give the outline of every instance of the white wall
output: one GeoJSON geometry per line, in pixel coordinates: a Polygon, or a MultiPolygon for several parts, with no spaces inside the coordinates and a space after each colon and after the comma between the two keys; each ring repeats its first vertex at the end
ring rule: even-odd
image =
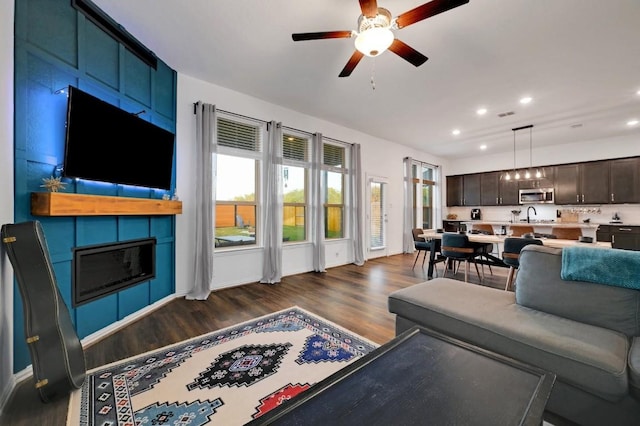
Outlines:
{"type": "MultiPolygon", "coordinates": [[[[533,166],[541,166],[577,162],[634,156],[640,156],[640,143],[637,134],[623,137],[588,141],[561,145],[533,148],[533,166]]],[[[451,161],[447,170],[447,174],[452,175],[509,169],[513,168],[513,150],[507,153],[458,159],[451,161]]],[[[516,150],[516,168],[529,167],[529,150],[516,150]]]]}
{"type": "MultiPolygon", "coordinates": [[[[14,186],[13,171],[13,103],[14,33],[14,1],[1,1],[0,6],[0,59],[0,92],[2,96],[0,100],[0,158],[2,162],[0,166],[0,224],[13,222],[14,199],[13,190],[14,186]]],[[[13,373],[13,276],[10,263],[2,247],[0,253],[0,413],[14,384],[13,373]]]]}
{"type": "MultiPolygon", "coordinates": [[[[369,174],[389,179],[388,226],[389,254],[402,253],[403,158],[407,156],[435,164],[441,164],[441,160],[431,155],[421,152],[310,116],[237,92],[184,75],[178,74],[177,130],[178,157],[177,170],[178,193],[183,203],[183,213],[177,217],[176,266],[176,293],[183,294],[193,280],[193,245],[195,231],[194,182],[191,171],[195,160],[194,146],[195,140],[195,116],[193,112],[193,103],[199,101],[216,105],[220,109],[267,121],[274,120],[282,122],[283,126],[310,132],[321,132],[323,136],[347,142],[361,144],[362,150],[363,177],[369,174]]],[[[215,253],[214,268],[214,287],[218,288],[259,281],[262,269],[262,252],[259,248],[215,253]]],[[[311,246],[307,244],[287,246],[283,251],[283,269],[284,275],[306,272],[312,270],[311,246]]],[[[326,266],[331,267],[352,262],[351,246],[345,241],[331,241],[326,244],[326,266]]]]}
{"type": "MultiPolygon", "coordinates": [[[[635,156],[640,156],[640,141],[636,135],[629,136],[581,142],[577,143],[546,147],[534,148],[533,155],[533,166],[558,164],[635,156]]],[[[513,152],[508,153],[461,159],[448,163],[446,174],[450,175],[509,169],[513,167],[513,152]]],[[[592,223],[608,223],[614,213],[618,213],[625,224],[632,225],[640,225],[640,205],[636,204],[620,205],[574,206],[578,208],[599,208],[601,212],[585,211],[580,213],[579,220],[590,219],[592,223]]],[[[506,207],[482,207],[483,220],[496,221],[509,221],[510,213],[514,206],[506,207]]],[[[557,209],[569,209],[573,206],[536,205],[538,213],[535,219],[555,219],[557,209]]],[[[529,150],[516,151],[516,168],[521,168],[529,165],[529,150]]],[[[470,207],[452,207],[447,209],[447,213],[456,213],[459,219],[466,220],[470,219],[470,207]]],[[[525,206],[520,217],[525,217],[525,206]]]]}

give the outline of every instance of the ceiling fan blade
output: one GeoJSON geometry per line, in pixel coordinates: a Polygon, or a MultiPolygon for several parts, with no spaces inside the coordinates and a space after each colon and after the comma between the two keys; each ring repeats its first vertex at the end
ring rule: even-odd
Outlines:
{"type": "Polygon", "coordinates": [[[388,49],[412,64],[417,67],[421,65],[428,60],[428,58],[403,42],[397,39],[396,38],[388,49]]]}
{"type": "Polygon", "coordinates": [[[360,6],[362,13],[365,17],[372,18],[373,18],[378,14],[378,10],[377,1],[375,0],[359,0],[360,6]]]}
{"type": "Polygon", "coordinates": [[[352,31],[328,31],[326,32],[318,32],[302,33],[298,33],[292,34],[293,41],[301,41],[323,39],[344,38],[348,38],[352,37],[353,33],[352,31]]]}
{"type": "Polygon", "coordinates": [[[433,0],[430,2],[424,4],[402,14],[396,18],[396,22],[398,29],[400,29],[425,19],[454,8],[465,4],[469,2],[469,0],[433,0]]]}
{"type": "Polygon", "coordinates": [[[356,50],[350,58],[349,60],[339,75],[339,77],[348,77],[352,72],[356,66],[360,61],[363,58],[364,54],[357,50],[356,50]]]}

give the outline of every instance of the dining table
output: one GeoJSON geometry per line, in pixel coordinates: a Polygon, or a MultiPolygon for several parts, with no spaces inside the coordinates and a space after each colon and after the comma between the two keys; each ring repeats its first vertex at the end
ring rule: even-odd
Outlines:
{"type": "MultiPolygon", "coordinates": [[[[548,247],[561,248],[578,245],[580,246],[596,248],[611,248],[611,242],[596,241],[589,243],[581,242],[577,240],[573,240],[543,237],[545,238],[536,238],[541,240],[543,245],[548,247]]],[[[436,245],[436,240],[441,240],[443,235],[448,233],[452,234],[457,232],[438,232],[435,230],[428,230],[419,236],[424,238],[427,243],[430,243],[430,255],[427,276],[432,279],[434,266],[437,254],[436,245]]],[[[479,233],[466,232],[468,239],[472,242],[497,244],[499,253],[499,249],[504,243],[505,238],[525,238],[523,237],[510,237],[507,235],[494,235],[479,233]]],[[[491,254],[487,254],[487,260],[482,260],[491,266],[508,267],[500,258],[491,254]]]]}

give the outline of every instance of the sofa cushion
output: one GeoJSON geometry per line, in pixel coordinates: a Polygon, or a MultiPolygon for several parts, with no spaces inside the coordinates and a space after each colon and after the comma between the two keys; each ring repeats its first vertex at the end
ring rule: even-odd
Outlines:
{"type": "MultiPolygon", "coordinates": [[[[521,251],[520,264],[515,283],[516,302],[521,305],[581,322],[618,331],[630,337],[640,335],[640,291],[614,286],[578,281],[561,280],[562,258],[562,249],[528,245],[521,251]]],[[[593,247],[591,250],[600,250],[593,247]]]]}
{"type": "Polygon", "coordinates": [[[416,324],[431,328],[481,347],[555,373],[559,380],[598,395],[610,401],[621,400],[628,392],[627,357],[629,342],[625,335],[611,330],[582,323],[518,305],[513,293],[444,278],[439,278],[394,292],[388,298],[389,311],[416,324]]]}

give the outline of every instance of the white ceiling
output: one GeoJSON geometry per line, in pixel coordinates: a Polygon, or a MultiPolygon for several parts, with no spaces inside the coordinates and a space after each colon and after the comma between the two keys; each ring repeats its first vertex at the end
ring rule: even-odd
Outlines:
{"type": "MultiPolygon", "coordinates": [[[[354,50],[352,38],[292,42],[291,33],[355,29],[360,12],[358,0],[94,0],[95,3],[164,61],[179,72],[363,132],[446,158],[478,156],[480,144],[487,144],[486,154],[513,150],[513,128],[533,123],[533,147],[575,142],[634,134],[640,139],[640,125],[629,127],[626,122],[640,115],[640,0],[472,0],[467,4],[396,31],[396,37],[430,58],[418,69],[389,50],[375,59],[364,57],[349,78],[337,77],[354,50]],[[517,102],[525,94],[534,98],[526,107],[517,102]],[[475,112],[482,105],[489,111],[481,118],[475,112]],[[513,111],[513,115],[501,119],[496,114],[513,111]],[[462,133],[454,137],[451,132],[458,127],[462,133]],[[375,91],[371,84],[372,73],[375,77],[375,91]]],[[[388,8],[394,17],[424,3],[423,0],[378,0],[378,6],[388,8]]],[[[529,146],[528,134],[517,133],[518,149],[529,146]]]]}

